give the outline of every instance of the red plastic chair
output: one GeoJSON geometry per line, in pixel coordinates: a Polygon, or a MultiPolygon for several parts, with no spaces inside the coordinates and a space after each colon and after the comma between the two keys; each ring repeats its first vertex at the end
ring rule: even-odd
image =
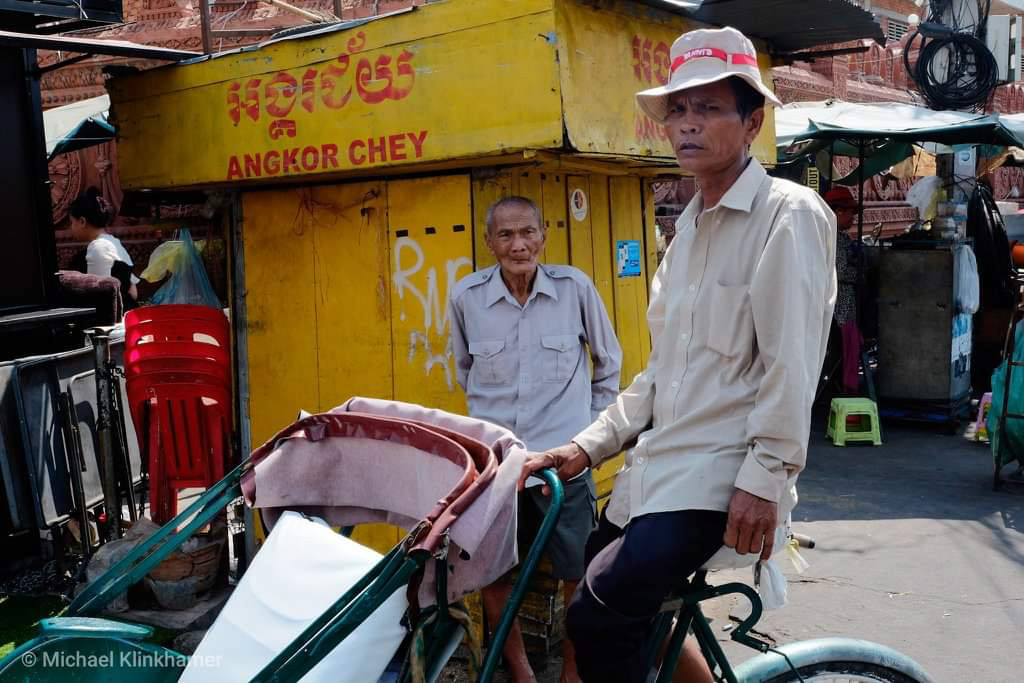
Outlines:
{"type": "Polygon", "coordinates": [[[124,359],[127,392],[132,416],[143,451],[147,453],[150,478],[150,508],[152,520],[162,525],[177,515],[177,492],[190,488],[208,488],[223,477],[230,452],[232,426],[230,339],[227,319],[219,310],[199,306],[167,305],[135,309],[124,316],[126,329],[124,359]]]}

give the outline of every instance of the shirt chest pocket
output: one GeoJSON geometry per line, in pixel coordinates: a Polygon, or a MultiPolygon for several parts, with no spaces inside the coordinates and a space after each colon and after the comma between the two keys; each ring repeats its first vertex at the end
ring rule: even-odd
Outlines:
{"type": "Polygon", "coordinates": [[[541,337],[541,349],[544,380],[550,382],[565,382],[572,378],[579,361],[581,342],[578,335],[547,335],[541,337]]]}
{"type": "Polygon", "coordinates": [[[479,385],[500,385],[508,383],[511,370],[508,355],[505,351],[505,340],[501,340],[470,342],[468,351],[473,357],[472,372],[479,385]]]}
{"type": "Polygon", "coordinates": [[[748,354],[752,351],[754,334],[752,313],[749,294],[749,285],[729,285],[715,284],[711,292],[710,301],[709,327],[707,344],[710,349],[728,357],[735,357],[748,354]]]}

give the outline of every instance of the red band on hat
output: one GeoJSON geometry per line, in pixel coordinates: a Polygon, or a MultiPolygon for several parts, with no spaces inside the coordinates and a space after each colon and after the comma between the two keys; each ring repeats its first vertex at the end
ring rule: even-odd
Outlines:
{"type": "Polygon", "coordinates": [[[752,66],[758,67],[756,57],[741,53],[732,53],[731,55],[722,50],[715,48],[694,48],[676,58],[672,63],[670,69],[670,73],[674,73],[675,71],[686,63],[695,59],[712,57],[728,62],[730,57],[733,64],[752,66]]]}
{"type": "Polygon", "coordinates": [[[694,48],[681,55],[674,60],[671,66],[671,72],[673,72],[687,62],[694,59],[710,57],[716,58],[724,61],[728,61],[728,55],[725,51],[715,48],[694,48]]]}

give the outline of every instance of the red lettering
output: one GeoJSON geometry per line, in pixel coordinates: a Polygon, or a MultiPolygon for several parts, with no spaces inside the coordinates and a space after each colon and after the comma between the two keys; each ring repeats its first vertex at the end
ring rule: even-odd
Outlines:
{"type": "Polygon", "coordinates": [[[282,154],[283,164],[283,173],[290,173],[293,166],[295,171],[300,171],[299,167],[298,158],[299,148],[286,149],[282,154]]]}
{"type": "Polygon", "coordinates": [[[229,118],[233,124],[237,126],[240,120],[241,102],[239,97],[240,83],[234,82],[229,87],[227,96],[228,112],[229,118]]]}
{"type": "Polygon", "coordinates": [[[651,42],[649,39],[645,39],[642,44],[641,69],[644,81],[651,84],[651,42]]]}
{"type": "Polygon", "coordinates": [[[654,76],[657,82],[663,85],[667,84],[670,74],[670,48],[665,42],[659,42],[655,48],[653,53],[654,67],[654,76]]]}
{"type": "Polygon", "coordinates": [[[391,57],[387,55],[380,55],[376,60],[375,69],[371,69],[370,59],[364,58],[357,63],[355,78],[357,91],[363,101],[369,104],[376,104],[388,99],[393,79],[390,67],[391,57]],[[380,89],[371,89],[371,85],[378,81],[387,81],[380,89]]]}
{"type": "Polygon", "coordinates": [[[417,134],[411,133],[407,133],[408,137],[411,139],[414,146],[414,152],[415,158],[421,158],[423,153],[422,146],[423,142],[427,135],[427,130],[422,130],[417,134]]]}
{"type": "Polygon", "coordinates": [[[394,134],[389,136],[388,135],[389,153],[389,158],[393,161],[406,159],[405,148],[405,139],[406,134],[394,134]]]}
{"type": "Polygon", "coordinates": [[[361,165],[366,162],[365,152],[361,152],[358,157],[356,153],[357,148],[365,148],[365,142],[362,140],[353,140],[349,146],[348,153],[350,162],[354,165],[361,165]]]}
{"type": "Polygon", "coordinates": [[[309,69],[303,74],[302,81],[302,88],[300,101],[301,105],[306,111],[311,113],[314,111],[315,79],[317,72],[315,69],[309,69]]]}
{"type": "Polygon", "coordinates": [[[243,177],[242,171],[237,156],[233,156],[230,157],[228,166],[227,177],[230,180],[243,177]]]}
{"type": "Polygon", "coordinates": [[[644,115],[644,139],[653,140],[655,139],[654,122],[648,117],[644,115]]]}
{"type": "Polygon", "coordinates": [[[259,177],[261,174],[261,162],[260,153],[256,152],[254,155],[246,154],[244,155],[245,177],[259,177]]]}
{"type": "Polygon", "coordinates": [[[246,83],[244,106],[245,113],[254,121],[258,121],[260,116],[259,95],[259,86],[262,80],[257,78],[251,79],[246,83]]]}
{"type": "Polygon", "coordinates": [[[318,149],[312,146],[308,146],[303,148],[301,158],[303,170],[312,171],[318,167],[320,158],[318,149]]]}
{"type": "Polygon", "coordinates": [[[412,90],[414,85],[415,73],[411,63],[414,54],[404,49],[397,59],[397,76],[396,80],[389,89],[388,96],[394,100],[400,100],[409,94],[412,90]]]}
{"type": "Polygon", "coordinates": [[[268,129],[269,137],[276,140],[286,134],[289,137],[295,137],[297,133],[297,127],[295,121],[290,119],[281,119],[272,122],[268,129]]]}
{"type": "Polygon", "coordinates": [[[340,80],[346,72],[349,65],[349,55],[342,55],[337,58],[338,65],[329,64],[320,75],[321,100],[327,107],[336,109],[344,107],[351,95],[351,86],[342,94],[340,80]]]}
{"type": "Polygon", "coordinates": [[[226,95],[227,113],[230,121],[236,126],[244,116],[258,123],[262,112],[273,118],[283,119],[293,115],[297,102],[307,113],[314,113],[318,104],[334,109],[344,108],[351,96],[354,87],[362,100],[370,104],[376,104],[389,99],[400,100],[409,95],[414,87],[416,74],[412,62],[416,53],[405,49],[396,55],[379,53],[372,59],[366,56],[358,59],[354,76],[355,83],[346,80],[351,61],[350,54],[361,51],[365,45],[365,35],[361,32],[348,41],[348,53],[339,55],[321,68],[306,68],[300,76],[284,71],[273,73],[266,81],[256,78],[228,83],[226,95]]]}
{"type": "Polygon", "coordinates": [[[286,72],[278,72],[266,85],[264,89],[265,106],[267,113],[276,118],[281,118],[287,116],[293,107],[296,99],[298,84],[295,78],[286,72]]]}
{"type": "Polygon", "coordinates": [[[368,140],[369,154],[369,159],[370,163],[376,163],[378,154],[380,157],[380,161],[383,162],[387,161],[387,158],[385,150],[385,137],[380,137],[378,142],[371,138],[368,140]]]}
{"type": "Polygon", "coordinates": [[[365,34],[363,31],[359,31],[356,35],[347,42],[347,52],[352,53],[365,47],[365,34]]]}
{"type": "Polygon", "coordinates": [[[263,160],[264,171],[268,175],[277,175],[280,171],[280,153],[276,150],[272,150],[265,153],[263,160]]]}
{"type": "Polygon", "coordinates": [[[327,143],[322,145],[321,150],[321,162],[322,168],[340,168],[337,160],[338,146],[332,143],[327,143]]]}

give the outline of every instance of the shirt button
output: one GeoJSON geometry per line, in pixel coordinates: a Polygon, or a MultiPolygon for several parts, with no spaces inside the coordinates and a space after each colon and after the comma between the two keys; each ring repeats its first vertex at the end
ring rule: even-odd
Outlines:
{"type": "Polygon", "coordinates": [[[679,387],[679,383],[678,381],[674,381],[671,383],[671,387],[674,388],[674,389],[679,387]]]}
{"type": "Polygon", "coordinates": [[[638,463],[637,464],[641,465],[644,463],[645,459],[643,456],[639,456],[636,461],[638,463]]]}
{"type": "Polygon", "coordinates": [[[689,336],[689,334],[687,333],[682,333],[681,335],[681,339],[684,341],[688,340],[689,336]]]}
{"type": "Polygon", "coordinates": [[[695,284],[690,284],[688,289],[692,292],[696,290],[696,288],[695,284]]]}

